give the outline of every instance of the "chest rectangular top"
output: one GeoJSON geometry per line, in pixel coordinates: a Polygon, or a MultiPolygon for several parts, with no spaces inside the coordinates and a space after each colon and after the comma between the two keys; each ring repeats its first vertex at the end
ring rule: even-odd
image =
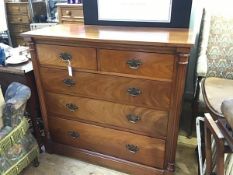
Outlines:
{"type": "Polygon", "coordinates": [[[62,39],[91,42],[117,43],[123,44],[140,45],[162,46],[181,47],[191,47],[194,43],[195,38],[191,30],[187,29],[165,28],[143,27],[132,27],[102,26],[98,26],[78,24],[62,24],[54,26],[45,28],[33,31],[30,31],[22,34],[23,37],[43,38],[58,39],[62,39]]]}

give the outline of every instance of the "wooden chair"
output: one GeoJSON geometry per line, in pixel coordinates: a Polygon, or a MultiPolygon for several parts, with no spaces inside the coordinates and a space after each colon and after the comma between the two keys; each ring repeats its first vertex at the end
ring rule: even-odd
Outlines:
{"type": "Polygon", "coordinates": [[[233,98],[233,60],[233,19],[225,16],[219,16],[218,14],[214,14],[205,9],[202,20],[199,48],[199,54],[197,66],[198,86],[196,93],[196,96],[193,107],[193,120],[197,116],[204,113],[209,112],[215,119],[223,116],[220,109],[221,104],[224,100],[229,98],[233,98]]]}
{"type": "Polygon", "coordinates": [[[195,118],[198,113],[210,113],[210,116],[206,115],[205,121],[206,131],[205,139],[207,166],[207,174],[210,174],[213,170],[210,151],[212,140],[216,140],[216,157],[218,157],[216,165],[218,165],[216,170],[218,175],[222,175],[224,169],[223,165],[218,162],[224,162],[224,153],[229,152],[229,148],[227,151],[225,148],[225,138],[222,132],[219,127],[214,121],[218,121],[219,124],[224,119],[224,115],[221,110],[221,105],[223,101],[229,99],[233,99],[233,30],[233,18],[228,17],[215,14],[210,14],[208,10],[204,10],[204,15],[202,21],[202,25],[200,41],[200,49],[197,67],[197,71],[199,83],[200,84],[196,100],[194,104],[194,110],[195,118]],[[210,135],[213,135],[213,139],[211,139],[210,135]]]}
{"type": "Polygon", "coordinates": [[[233,169],[232,165],[229,165],[229,161],[228,160],[228,165],[224,166],[224,162],[226,162],[224,158],[225,153],[228,153],[227,158],[233,162],[233,155],[232,157],[233,149],[233,99],[231,100],[227,100],[222,103],[222,107],[221,108],[224,118],[220,118],[215,122],[210,114],[205,114],[205,142],[206,164],[206,174],[208,175],[212,174],[214,167],[215,166],[216,166],[216,174],[219,175],[229,174],[233,174],[233,169]],[[214,141],[215,139],[216,155],[212,156],[212,149],[211,145],[212,141],[211,136],[213,136],[214,141]],[[212,157],[217,157],[216,158],[216,162],[214,166],[213,164],[212,157]],[[229,166],[228,167],[230,166],[230,170],[227,171],[225,167],[229,166]]]}

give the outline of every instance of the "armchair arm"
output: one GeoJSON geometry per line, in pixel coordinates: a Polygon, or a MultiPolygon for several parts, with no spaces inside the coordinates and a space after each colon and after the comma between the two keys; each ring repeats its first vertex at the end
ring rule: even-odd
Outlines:
{"type": "Polygon", "coordinates": [[[197,73],[198,77],[206,77],[207,72],[208,68],[207,61],[207,57],[204,53],[202,56],[201,54],[198,58],[197,67],[197,73]]]}

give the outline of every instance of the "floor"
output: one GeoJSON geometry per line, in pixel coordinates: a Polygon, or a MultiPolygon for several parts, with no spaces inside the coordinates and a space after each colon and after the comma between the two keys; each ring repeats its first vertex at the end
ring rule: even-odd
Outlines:
{"type": "MultiPolygon", "coordinates": [[[[40,162],[40,166],[36,168],[32,166],[30,166],[23,171],[21,175],[127,175],[127,174],[119,172],[98,166],[84,162],[74,159],[53,154],[42,153],[39,158],[40,162]]],[[[184,136],[179,136],[178,143],[176,158],[176,171],[175,175],[197,175],[197,163],[194,149],[196,144],[196,139],[188,139],[184,136]]]]}

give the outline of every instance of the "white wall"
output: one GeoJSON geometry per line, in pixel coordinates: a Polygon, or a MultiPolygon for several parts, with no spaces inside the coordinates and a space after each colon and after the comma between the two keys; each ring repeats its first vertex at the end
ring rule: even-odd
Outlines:
{"type": "Polygon", "coordinates": [[[4,0],[0,0],[0,32],[8,30],[7,29],[7,21],[6,16],[5,5],[4,0]]]}

